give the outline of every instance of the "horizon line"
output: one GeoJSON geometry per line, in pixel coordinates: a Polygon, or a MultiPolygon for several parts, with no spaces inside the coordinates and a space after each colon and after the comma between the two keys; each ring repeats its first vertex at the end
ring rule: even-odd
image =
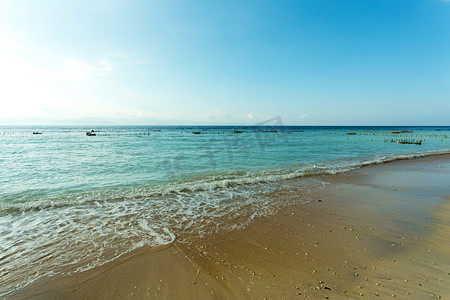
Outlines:
{"type": "Polygon", "coordinates": [[[0,126],[40,126],[53,127],[62,126],[66,127],[75,126],[111,126],[118,127],[122,126],[129,127],[149,126],[158,127],[173,127],[177,126],[194,127],[203,127],[207,126],[218,127],[230,126],[249,127],[450,127],[450,125],[291,125],[287,124],[279,125],[275,124],[273,125],[267,124],[269,125],[261,124],[262,125],[254,124],[253,125],[247,124],[199,124],[161,124],[157,125],[141,124],[91,124],[0,124],[0,126]]]}

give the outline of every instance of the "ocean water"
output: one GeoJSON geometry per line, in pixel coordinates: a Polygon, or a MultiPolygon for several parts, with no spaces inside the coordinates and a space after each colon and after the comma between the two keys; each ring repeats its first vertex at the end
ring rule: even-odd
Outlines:
{"type": "Polygon", "coordinates": [[[203,235],[241,228],[258,216],[272,214],[286,205],[307,202],[309,193],[323,187],[325,183],[311,175],[346,172],[364,165],[450,152],[450,127],[300,127],[282,126],[276,122],[269,126],[238,127],[124,126],[65,127],[0,126],[0,297],[43,276],[82,271],[108,262],[139,247],[156,247],[174,242],[185,243],[203,235]],[[95,135],[89,136],[85,133],[92,130],[95,135]],[[422,142],[415,145],[401,142],[422,142]]]}

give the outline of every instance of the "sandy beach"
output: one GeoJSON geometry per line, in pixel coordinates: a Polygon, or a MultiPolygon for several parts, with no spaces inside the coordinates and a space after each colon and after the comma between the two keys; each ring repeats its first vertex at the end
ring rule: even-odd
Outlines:
{"type": "Polygon", "coordinates": [[[324,299],[383,299],[395,297],[395,299],[448,299],[450,295],[450,155],[441,155],[412,160],[405,160],[365,167],[344,174],[320,176],[319,180],[326,182],[325,188],[310,195],[310,203],[288,206],[275,215],[257,218],[244,229],[196,239],[188,243],[177,243],[155,249],[142,248],[117,260],[91,270],[66,276],[56,276],[41,279],[6,297],[12,299],[130,299],[295,299],[299,298],[324,299]]]}
{"type": "Polygon", "coordinates": [[[37,1],[0,0],[0,263],[0,299],[95,299],[233,299],[450,299],[450,0],[414,1],[201,1],[37,1]]]}

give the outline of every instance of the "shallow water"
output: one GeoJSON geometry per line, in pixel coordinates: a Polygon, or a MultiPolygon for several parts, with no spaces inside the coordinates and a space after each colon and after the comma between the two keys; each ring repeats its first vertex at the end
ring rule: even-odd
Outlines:
{"type": "Polygon", "coordinates": [[[44,275],[84,270],[105,263],[141,246],[156,246],[176,241],[189,242],[190,237],[240,228],[257,216],[271,214],[286,205],[308,201],[308,193],[321,188],[324,184],[308,175],[341,173],[365,165],[393,160],[450,152],[450,127],[285,127],[275,123],[274,126],[230,127],[0,127],[0,282],[0,295],[22,286],[44,275]],[[405,139],[422,140],[422,144],[401,144],[394,142],[405,139]],[[95,136],[86,136],[88,130],[95,130],[95,136]],[[392,134],[397,129],[411,132],[392,134]],[[285,181],[293,178],[303,178],[295,181],[285,181]]]}

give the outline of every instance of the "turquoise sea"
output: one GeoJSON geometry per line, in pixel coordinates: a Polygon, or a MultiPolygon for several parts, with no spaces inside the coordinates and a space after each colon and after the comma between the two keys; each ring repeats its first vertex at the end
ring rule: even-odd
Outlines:
{"type": "Polygon", "coordinates": [[[311,175],[342,173],[365,165],[450,152],[450,127],[312,127],[282,126],[276,123],[265,126],[95,126],[0,126],[0,296],[6,295],[13,290],[24,286],[42,276],[78,272],[106,263],[140,247],[156,247],[174,242],[187,243],[194,237],[242,228],[255,217],[274,213],[284,206],[308,201],[308,192],[322,188],[326,183],[311,175]]]}

